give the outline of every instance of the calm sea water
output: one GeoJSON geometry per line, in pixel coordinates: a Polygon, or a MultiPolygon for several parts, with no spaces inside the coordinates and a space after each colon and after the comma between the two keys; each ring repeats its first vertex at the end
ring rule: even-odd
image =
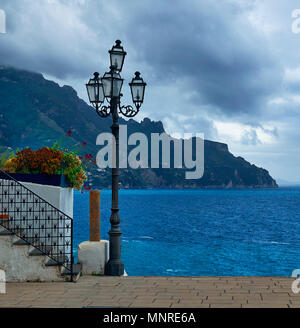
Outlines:
{"type": "MultiPolygon", "coordinates": [[[[120,190],[120,209],[122,236],[122,258],[129,275],[209,276],[214,275],[255,275],[290,276],[293,270],[300,268],[300,188],[282,188],[273,190],[120,190]]],[[[89,194],[75,193],[75,245],[89,239],[89,194]]],[[[107,190],[101,192],[101,229],[102,239],[108,239],[111,193],[107,190]]]]}

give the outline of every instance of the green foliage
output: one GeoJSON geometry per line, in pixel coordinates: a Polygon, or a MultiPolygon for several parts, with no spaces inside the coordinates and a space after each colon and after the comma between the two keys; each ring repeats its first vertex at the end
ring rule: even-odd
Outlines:
{"type": "MultiPolygon", "coordinates": [[[[82,156],[78,156],[83,153],[83,148],[87,147],[87,142],[77,142],[73,147],[64,146],[69,144],[70,138],[72,135],[72,131],[68,130],[63,139],[60,139],[60,141],[56,141],[52,146],[52,149],[60,151],[63,153],[63,164],[64,162],[63,173],[66,175],[69,182],[72,185],[78,184],[78,180],[83,181],[87,181],[87,176],[86,172],[90,171],[96,167],[96,162],[93,158],[92,154],[88,153],[82,156]]],[[[91,187],[84,185],[83,189],[87,191],[91,191],[91,187]]]]}
{"type": "Polygon", "coordinates": [[[9,159],[14,157],[15,156],[15,152],[14,152],[10,149],[7,148],[6,150],[0,153],[0,168],[4,168],[5,164],[9,159]]]}
{"type": "Polygon", "coordinates": [[[81,159],[78,154],[78,150],[72,150],[62,147],[59,142],[55,142],[51,148],[55,151],[61,151],[63,155],[62,168],[62,174],[66,175],[67,179],[69,183],[70,187],[75,188],[81,190],[83,182],[87,180],[86,173],[86,168],[85,164],[81,159]]]}

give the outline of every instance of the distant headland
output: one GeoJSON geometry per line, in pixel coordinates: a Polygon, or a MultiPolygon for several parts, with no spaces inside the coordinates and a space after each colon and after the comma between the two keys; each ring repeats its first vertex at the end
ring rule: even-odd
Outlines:
{"type": "MultiPolygon", "coordinates": [[[[26,71],[0,65],[0,152],[9,147],[13,149],[22,148],[28,146],[35,148],[50,146],[55,142],[65,139],[66,144],[71,146],[75,144],[86,143],[85,149],[95,157],[100,148],[94,143],[99,132],[110,132],[111,119],[100,120],[86,102],[79,98],[75,90],[69,86],[60,87],[57,83],[45,79],[42,74],[26,71]],[[72,133],[68,138],[64,137],[69,129],[72,133]]],[[[205,162],[205,168],[203,178],[196,180],[185,180],[185,170],[175,168],[167,169],[160,168],[156,169],[121,169],[120,182],[120,188],[278,188],[277,182],[270,176],[268,171],[251,164],[241,157],[236,157],[230,153],[226,144],[205,140],[204,146],[205,162]]],[[[165,132],[162,122],[151,121],[148,117],[139,122],[132,119],[126,121],[120,118],[120,124],[127,124],[128,133],[141,132],[147,135],[165,132]]],[[[96,188],[109,188],[111,183],[109,169],[99,169],[95,166],[90,169],[89,184],[96,188]]]]}

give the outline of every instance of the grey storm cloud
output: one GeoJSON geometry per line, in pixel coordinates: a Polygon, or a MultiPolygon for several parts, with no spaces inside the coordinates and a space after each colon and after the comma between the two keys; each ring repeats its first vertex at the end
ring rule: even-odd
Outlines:
{"type": "Polygon", "coordinates": [[[113,1],[108,4],[104,1],[54,0],[37,1],[13,0],[3,0],[2,5],[8,13],[8,34],[1,40],[0,59],[2,63],[41,71],[61,79],[72,76],[81,77],[98,65],[101,53],[106,54],[105,47],[108,36],[123,36],[136,55],[136,60],[142,61],[150,69],[153,83],[171,84],[174,79],[186,79],[188,88],[195,93],[191,100],[199,104],[209,105],[228,115],[244,112],[258,112],[263,102],[277,89],[282,75],[270,51],[264,45],[264,40],[242,19],[251,6],[249,1],[240,2],[211,0],[207,1],[173,1],[149,0],[113,1]]]}
{"type": "Polygon", "coordinates": [[[163,2],[151,1],[153,8],[138,14],[130,24],[128,34],[138,40],[144,40],[139,44],[140,54],[150,65],[155,67],[157,80],[163,80],[165,84],[179,77],[188,79],[190,88],[197,92],[194,98],[196,102],[212,105],[228,114],[240,112],[258,112],[268,97],[278,90],[282,79],[282,71],[271,51],[265,45],[264,41],[252,27],[242,19],[250,6],[218,1],[186,1],[172,1],[172,7],[169,3],[163,2]]]}
{"type": "MultiPolygon", "coordinates": [[[[291,32],[292,19],[291,12],[300,6],[297,0],[187,0],[1,0],[0,9],[5,10],[7,18],[7,34],[0,34],[0,63],[39,72],[61,84],[69,84],[76,88],[79,96],[87,100],[84,84],[94,71],[105,72],[109,67],[108,50],[116,39],[121,39],[128,54],[123,75],[128,82],[135,70],[140,70],[147,83],[146,100],[138,119],[148,116],[156,120],[162,120],[168,132],[205,132],[206,138],[227,142],[234,152],[263,165],[282,178],[293,179],[298,173],[299,162],[292,158],[290,149],[298,149],[300,117],[299,105],[300,77],[299,51],[300,34],[296,35],[291,32]],[[292,164],[288,171],[283,168],[283,158],[286,166],[292,164]]],[[[124,84],[124,102],[130,102],[129,93],[124,84]]]]}
{"type": "Polygon", "coordinates": [[[254,145],[261,144],[261,141],[259,139],[255,130],[250,130],[252,131],[245,132],[241,140],[242,144],[247,145],[254,145]]]}
{"type": "Polygon", "coordinates": [[[82,19],[84,8],[80,1],[39,0],[35,1],[29,0],[2,0],[0,6],[5,10],[7,19],[7,33],[1,37],[0,56],[0,63],[4,64],[45,73],[61,79],[69,77],[82,77],[85,72],[92,69],[98,59],[96,55],[99,51],[99,44],[96,31],[92,30],[82,19]]]}

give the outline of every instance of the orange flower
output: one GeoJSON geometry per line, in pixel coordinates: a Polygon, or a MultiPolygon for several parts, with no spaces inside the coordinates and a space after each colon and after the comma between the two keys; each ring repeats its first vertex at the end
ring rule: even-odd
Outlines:
{"type": "MultiPolygon", "coordinates": [[[[87,179],[86,173],[85,173],[81,159],[76,154],[71,151],[62,152],[61,150],[45,147],[34,151],[28,148],[22,150],[17,153],[15,158],[8,160],[5,165],[5,170],[10,172],[25,173],[39,173],[51,175],[62,173],[62,167],[63,169],[63,173],[66,175],[71,187],[81,190],[82,185],[87,179]]],[[[91,153],[87,157],[92,158],[91,153]]]]}

